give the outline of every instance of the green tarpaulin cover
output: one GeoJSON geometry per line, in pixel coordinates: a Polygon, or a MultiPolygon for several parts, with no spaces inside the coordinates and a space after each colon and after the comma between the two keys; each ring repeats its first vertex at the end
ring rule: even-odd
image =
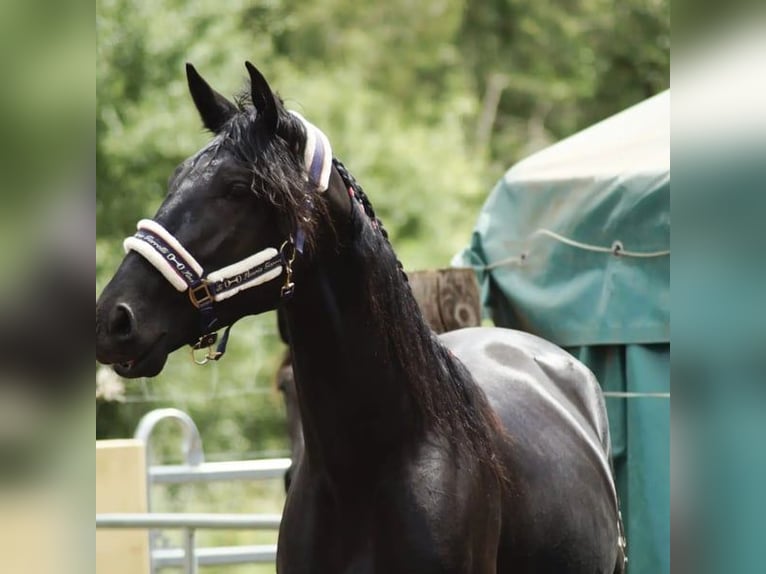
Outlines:
{"type": "Polygon", "coordinates": [[[561,345],[587,364],[610,394],[607,403],[614,447],[615,468],[627,531],[631,574],[658,574],[670,572],[669,541],[669,275],[670,255],[669,92],[665,92],[607,119],[514,165],[497,184],[481,211],[469,247],[452,261],[456,266],[469,265],[477,271],[486,312],[497,325],[532,332],[561,345]]]}

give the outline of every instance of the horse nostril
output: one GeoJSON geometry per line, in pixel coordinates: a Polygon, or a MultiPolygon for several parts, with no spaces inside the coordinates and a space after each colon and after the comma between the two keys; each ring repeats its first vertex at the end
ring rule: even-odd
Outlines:
{"type": "Polygon", "coordinates": [[[109,329],[109,334],[123,338],[128,338],[132,335],[134,328],[134,317],[129,305],[122,303],[118,303],[110,314],[109,329]]]}

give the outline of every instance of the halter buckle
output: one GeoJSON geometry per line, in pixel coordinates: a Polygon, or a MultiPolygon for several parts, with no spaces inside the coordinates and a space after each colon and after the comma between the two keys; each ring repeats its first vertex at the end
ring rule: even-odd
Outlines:
{"type": "Polygon", "coordinates": [[[207,281],[203,280],[200,284],[195,287],[189,287],[188,292],[189,298],[192,304],[198,309],[202,306],[213,302],[214,300],[213,296],[210,292],[207,281]],[[198,296],[198,292],[202,292],[202,297],[198,296]]]}
{"type": "Polygon", "coordinates": [[[192,347],[193,350],[197,350],[202,349],[206,347],[212,347],[216,342],[218,337],[217,333],[214,332],[203,335],[197,341],[192,347]]]}
{"type": "Polygon", "coordinates": [[[293,295],[295,286],[294,282],[286,282],[281,288],[281,296],[284,298],[289,298],[293,295]]]}

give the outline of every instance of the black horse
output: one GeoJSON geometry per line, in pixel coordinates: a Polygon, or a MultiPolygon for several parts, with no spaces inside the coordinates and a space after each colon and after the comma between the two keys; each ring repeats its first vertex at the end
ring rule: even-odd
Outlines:
{"type": "Polygon", "coordinates": [[[594,377],[583,365],[557,347],[529,334],[503,329],[466,329],[435,337],[424,322],[402,270],[366,195],[339,161],[332,160],[328,142],[314,126],[284,108],[261,74],[249,63],[250,94],[235,105],[211,89],[190,65],[186,67],[190,90],[205,126],[216,135],[210,144],[180,165],[171,180],[169,193],[152,222],[142,221],[136,237],[125,241],[129,252],[96,303],[96,358],[126,377],[151,376],[160,372],[169,353],[187,343],[199,347],[212,343],[210,332],[245,316],[280,307],[286,316],[305,441],[305,453],[298,466],[285,507],[279,536],[278,571],[284,573],[615,573],[625,569],[617,498],[609,462],[610,440],[602,395],[594,377]]]}

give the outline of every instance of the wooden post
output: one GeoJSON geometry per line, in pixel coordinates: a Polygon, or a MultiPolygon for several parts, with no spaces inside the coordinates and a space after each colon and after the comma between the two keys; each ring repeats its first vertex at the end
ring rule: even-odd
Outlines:
{"type": "MultiPolygon", "coordinates": [[[[134,439],[96,441],[96,513],[147,513],[147,484],[145,450],[143,442],[134,439]]],[[[96,531],[96,574],[149,574],[150,564],[148,530],[130,530],[96,531]]]]}
{"type": "Polygon", "coordinates": [[[408,272],[409,281],[414,295],[429,326],[437,333],[441,333],[462,328],[480,326],[481,322],[481,311],[479,289],[474,270],[470,268],[448,268],[443,269],[408,272]]]}

